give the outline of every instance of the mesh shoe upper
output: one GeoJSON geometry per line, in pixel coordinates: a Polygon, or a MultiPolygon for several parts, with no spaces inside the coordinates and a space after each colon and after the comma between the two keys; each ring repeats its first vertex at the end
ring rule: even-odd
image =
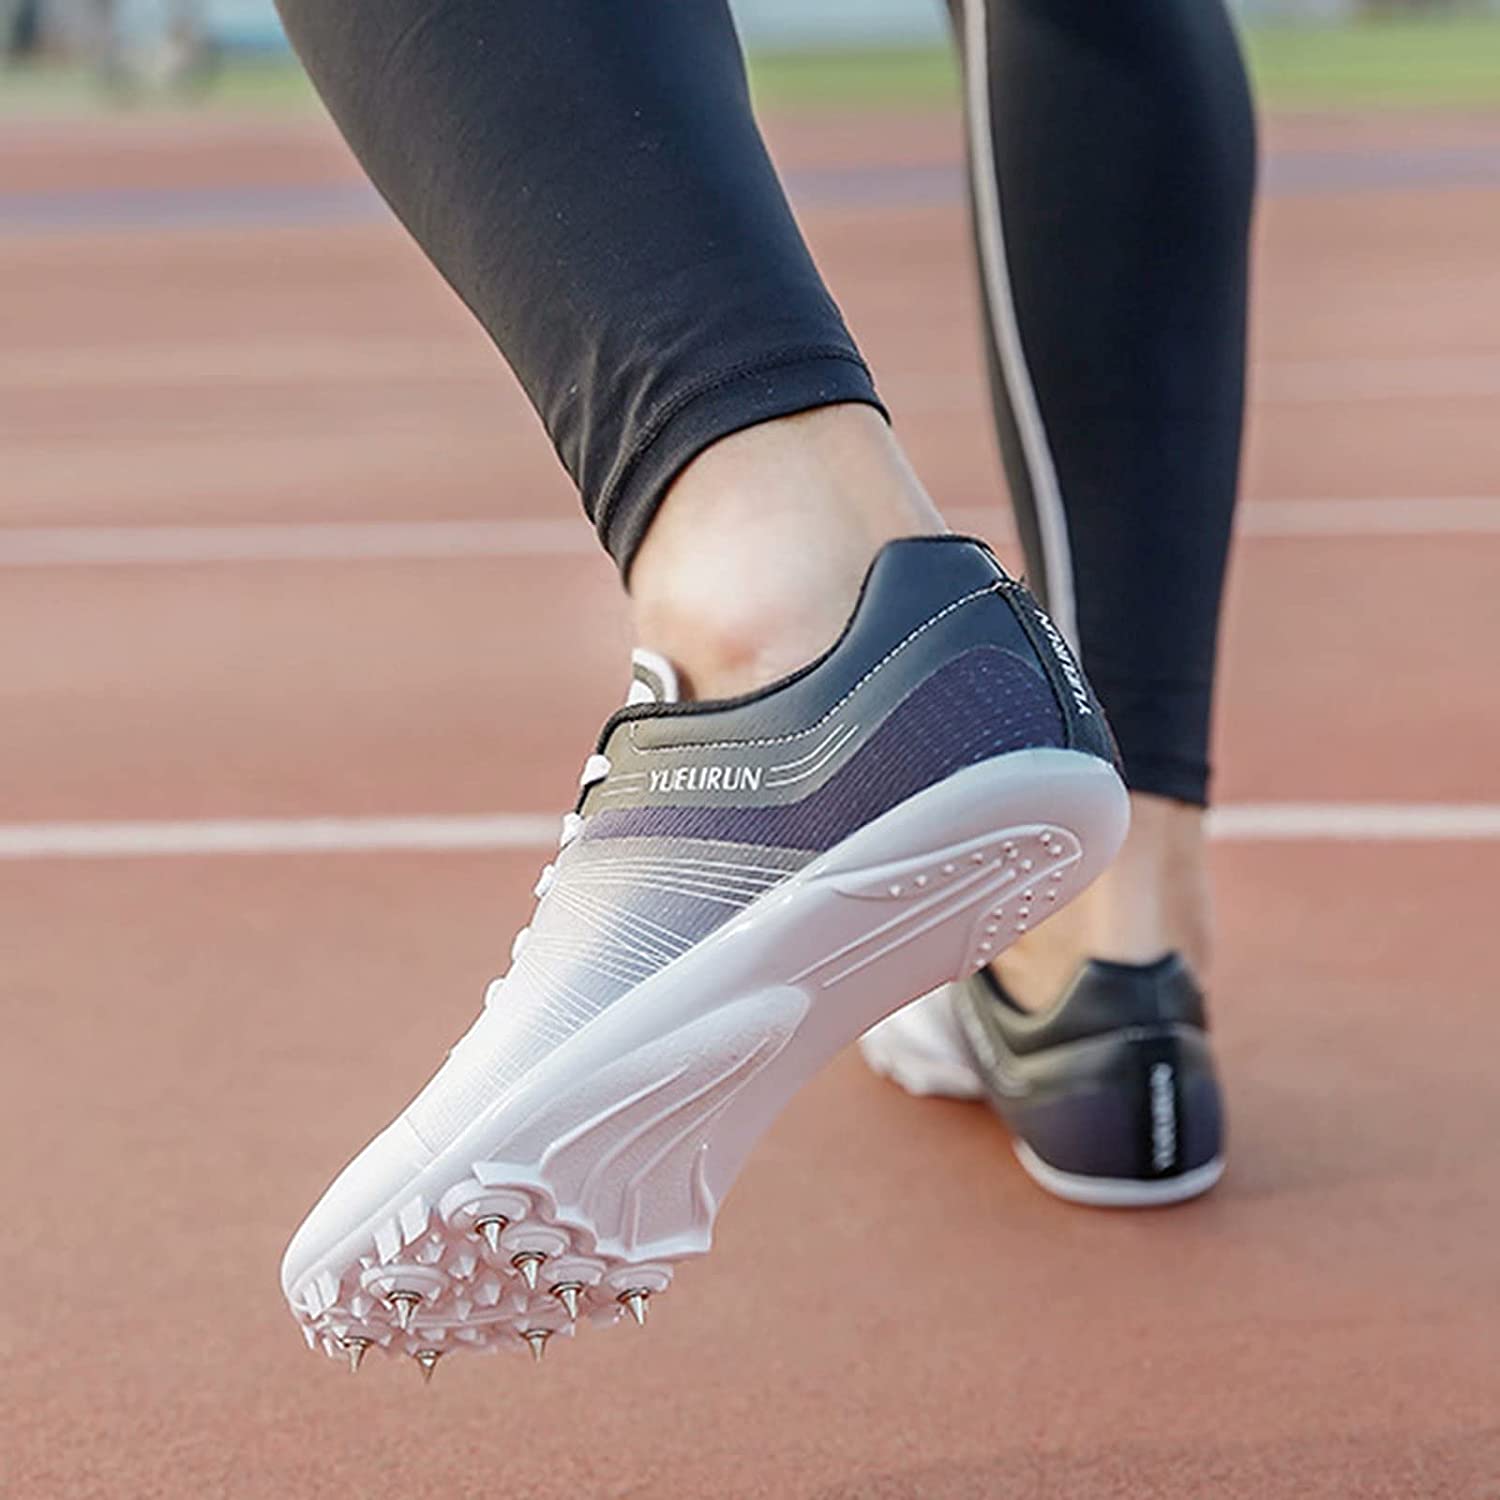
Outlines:
{"type": "MultiPolygon", "coordinates": [[[[1028,616],[1039,612],[982,545],[954,537],[892,543],[878,558],[847,631],[823,658],[792,678],[745,698],[715,703],[636,702],[613,717],[600,737],[596,776],[579,801],[575,833],[544,880],[540,905],[505,978],[493,987],[483,1016],[407,1112],[407,1120],[431,1149],[438,1150],[487,1102],[589,1021],[826,850],[912,795],[967,766],[1010,751],[1043,746],[1078,746],[1108,753],[1102,715],[1075,692],[1054,644],[1028,616]]],[[[657,668],[633,697],[660,696],[670,675],[657,668]]]]}

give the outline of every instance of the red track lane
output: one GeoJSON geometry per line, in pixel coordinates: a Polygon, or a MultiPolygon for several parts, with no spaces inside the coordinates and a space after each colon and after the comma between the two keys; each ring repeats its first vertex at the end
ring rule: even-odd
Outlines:
{"type": "MultiPolygon", "coordinates": [[[[0,864],[0,1124],[6,1314],[0,1323],[0,1493],[21,1500],[202,1496],[517,1496],[668,1500],[1102,1500],[1106,1497],[1479,1499],[1497,1494],[1500,1185],[1492,926],[1500,843],[1238,844],[1215,851],[1224,928],[1215,998],[1232,1107],[1233,1165],[1220,1192],[1185,1209],[1128,1217],[1057,1205],[1024,1178],[983,1109],[909,1101],[844,1056],[778,1122],[723,1214],[715,1255],[685,1270],[646,1330],[588,1331],[546,1362],[450,1360],[425,1390],[415,1371],[372,1360],[357,1382],[302,1348],[276,1287],[281,1245],[333,1170],[419,1086],[469,1019],[530,905],[533,855],[356,855],[0,864]]],[[[0,822],[559,810],[624,673],[625,617],[602,560],[578,557],[0,570],[0,822]]],[[[389,226],[0,236],[0,527],[561,517],[573,502],[531,416],[448,295],[389,226]]],[[[1500,494],[1500,395],[1485,395],[1487,361],[1500,366],[1500,198],[1491,190],[1413,190],[1272,199],[1263,209],[1248,493],[1256,500],[1500,494]]],[[[1230,800],[1500,801],[1500,687],[1488,660],[1500,619],[1500,535],[1246,540],[1237,558],[1227,632],[1221,791],[1230,800]]],[[[879,370],[918,463],[945,501],[1001,504],[984,416],[961,211],[935,205],[820,209],[807,227],[879,370]]],[[[351,167],[320,126],[146,122],[47,126],[0,146],[0,190],[350,181],[351,167]]],[[[807,167],[890,158],[916,164],[952,158],[952,120],[780,122],[780,155],[807,167]]],[[[1416,118],[1278,123],[1275,141],[1334,151],[1494,142],[1500,120],[1416,118]]]]}

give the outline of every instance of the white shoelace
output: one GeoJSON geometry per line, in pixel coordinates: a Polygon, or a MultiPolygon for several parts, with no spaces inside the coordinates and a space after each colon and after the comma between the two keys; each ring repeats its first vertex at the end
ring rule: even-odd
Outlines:
{"type": "MultiPolygon", "coordinates": [[[[608,756],[596,753],[589,755],[579,779],[580,790],[586,790],[608,778],[613,768],[608,756]]],[[[573,810],[563,815],[558,844],[559,855],[580,835],[586,820],[573,810]]],[[[556,862],[548,862],[543,868],[532,892],[540,905],[556,881],[556,862]]],[[[531,925],[527,924],[518,931],[513,941],[510,952],[512,966],[520,957],[531,934],[531,925]]],[[[487,1009],[506,976],[502,975],[490,983],[486,990],[484,1003],[487,1009]]]]}

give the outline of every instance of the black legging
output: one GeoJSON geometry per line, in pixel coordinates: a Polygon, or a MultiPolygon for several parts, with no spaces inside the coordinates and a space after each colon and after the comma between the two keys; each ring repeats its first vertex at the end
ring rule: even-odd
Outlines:
{"type": "MultiPolygon", "coordinates": [[[[667,485],[692,457],[720,437],[768,418],[839,402],[880,403],[866,368],[801,239],[751,114],[739,44],[724,0],[278,0],[289,33],[321,94],[377,187],[518,372],[608,549],[625,572],[667,485]]],[[[1206,800],[1208,726],[1220,595],[1236,484],[1243,377],[1247,226],[1253,179],[1253,124],[1238,50],[1218,0],[951,0],[965,48],[971,160],[996,409],[1030,571],[1065,629],[1074,633],[1116,727],[1132,786],[1193,802],[1206,800]]]]}

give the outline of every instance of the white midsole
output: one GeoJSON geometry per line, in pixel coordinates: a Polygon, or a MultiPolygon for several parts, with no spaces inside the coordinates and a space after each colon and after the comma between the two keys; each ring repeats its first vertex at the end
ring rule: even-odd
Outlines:
{"type": "Polygon", "coordinates": [[[1205,1193],[1218,1183],[1225,1169],[1225,1159],[1221,1156],[1185,1173],[1152,1181],[1098,1177],[1066,1172],[1047,1163],[1025,1141],[1014,1142],[1014,1151],[1023,1168],[1037,1184],[1056,1197],[1084,1206],[1129,1208],[1164,1206],[1185,1201],[1205,1193]]]}

